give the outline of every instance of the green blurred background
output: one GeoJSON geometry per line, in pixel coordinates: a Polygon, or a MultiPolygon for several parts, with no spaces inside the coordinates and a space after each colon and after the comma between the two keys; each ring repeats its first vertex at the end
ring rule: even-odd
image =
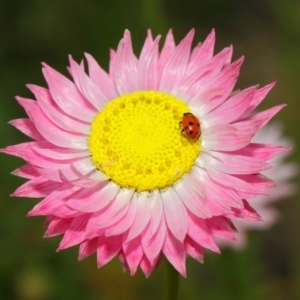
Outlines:
{"type": "MultiPolygon", "coordinates": [[[[237,87],[242,88],[257,84],[265,85],[277,79],[277,84],[261,108],[265,108],[281,103],[289,104],[275,119],[285,123],[285,134],[299,142],[299,103],[300,57],[300,1],[244,0],[213,0],[209,1],[189,0],[93,0],[87,1],[73,0],[53,1],[31,0],[0,0],[0,97],[1,101],[0,120],[1,147],[25,141],[25,137],[7,124],[9,120],[26,116],[14,99],[15,95],[32,97],[24,84],[33,83],[45,86],[41,71],[40,62],[44,61],[65,74],[68,54],[72,54],[77,61],[81,60],[84,52],[90,52],[107,70],[109,48],[116,48],[125,28],[131,31],[135,50],[138,54],[149,27],[155,35],[160,34],[164,36],[169,28],[173,28],[177,43],[193,26],[196,30],[195,42],[202,41],[213,27],[217,30],[216,52],[230,44],[234,44],[234,59],[245,54],[246,58],[237,87]]],[[[0,155],[0,186],[0,299],[40,300],[47,299],[106,299],[160,299],[163,291],[163,266],[146,279],[140,271],[133,277],[123,272],[117,258],[101,269],[97,269],[95,255],[80,262],[77,261],[78,247],[55,253],[60,238],[43,239],[43,218],[25,218],[26,214],[37,201],[32,199],[12,198],[8,196],[24,181],[11,175],[11,171],[22,165],[21,159],[0,155]]],[[[276,205],[281,213],[281,219],[271,230],[264,232],[250,232],[248,247],[241,251],[224,249],[221,256],[207,252],[204,266],[188,258],[187,265],[188,278],[180,280],[179,299],[252,299],[300,299],[300,217],[299,194],[276,205]]],[[[289,160],[299,161],[299,151],[297,147],[289,160]]]]}

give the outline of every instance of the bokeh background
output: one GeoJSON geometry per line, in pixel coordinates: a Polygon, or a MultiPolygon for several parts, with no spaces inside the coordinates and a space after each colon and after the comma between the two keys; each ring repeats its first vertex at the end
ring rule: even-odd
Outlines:
{"type": "MultiPolygon", "coordinates": [[[[0,147],[25,141],[26,137],[6,123],[10,120],[26,116],[14,99],[15,95],[32,97],[24,84],[31,83],[45,85],[41,70],[40,62],[44,61],[63,73],[67,75],[68,54],[72,54],[77,61],[81,60],[84,52],[90,53],[107,69],[109,57],[109,48],[116,48],[125,28],[131,31],[136,55],[140,50],[149,27],[155,35],[164,34],[172,27],[177,43],[193,26],[196,30],[195,42],[203,41],[212,28],[216,29],[217,37],[216,52],[230,44],[234,44],[234,58],[246,57],[237,87],[242,88],[257,84],[264,85],[277,79],[277,84],[260,109],[283,103],[289,104],[275,119],[284,124],[284,133],[294,140],[296,146],[299,142],[300,21],[300,2],[296,0],[283,1],[263,0],[214,0],[210,1],[188,0],[62,0],[45,1],[37,0],[0,0],[0,147]]],[[[164,275],[163,265],[147,279],[140,271],[133,277],[123,271],[117,259],[97,270],[95,255],[80,262],[77,261],[78,247],[55,253],[60,238],[43,239],[43,217],[25,218],[26,214],[37,201],[33,199],[13,198],[9,196],[24,180],[10,175],[11,171],[22,165],[22,160],[1,154],[0,159],[0,299],[40,300],[55,299],[82,299],[86,300],[103,299],[160,299],[162,295],[164,275]]],[[[241,299],[300,299],[300,204],[298,194],[275,204],[282,215],[277,224],[267,231],[250,232],[248,246],[239,252],[224,248],[221,255],[207,252],[204,266],[188,258],[187,263],[188,278],[180,280],[179,299],[208,299],[212,300],[241,299]]],[[[289,161],[299,162],[300,150],[295,147],[289,161]]],[[[295,177],[294,183],[298,185],[299,179],[295,177]]]]}

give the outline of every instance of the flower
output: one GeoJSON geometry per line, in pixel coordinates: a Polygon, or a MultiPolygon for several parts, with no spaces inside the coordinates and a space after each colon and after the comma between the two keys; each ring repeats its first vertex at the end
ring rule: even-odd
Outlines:
{"type": "MultiPolygon", "coordinates": [[[[263,222],[250,222],[238,220],[233,221],[239,233],[235,241],[220,239],[217,244],[220,246],[228,246],[238,250],[244,248],[247,242],[247,238],[246,234],[247,230],[252,229],[264,230],[270,228],[277,220],[279,216],[278,211],[270,205],[276,201],[282,200],[291,196],[295,193],[295,186],[290,181],[295,177],[298,172],[297,166],[293,163],[284,161],[289,153],[283,153],[268,161],[274,165],[271,169],[263,171],[262,174],[267,177],[272,177],[276,185],[276,186],[270,189],[267,196],[261,196],[251,199],[251,205],[255,210],[259,212],[263,222]]],[[[260,129],[254,137],[252,141],[258,143],[262,142],[274,144],[278,144],[283,146],[290,147],[294,144],[292,141],[283,137],[283,129],[280,123],[271,123],[260,129]]]]}
{"type": "Polygon", "coordinates": [[[27,215],[32,216],[42,215],[47,216],[45,238],[63,234],[58,251],[79,244],[79,259],[85,258],[96,251],[98,267],[102,266],[118,255],[124,267],[134,276],[138,266],[148,277],[164,256],[182,275],[186,276],[185,260],[188,255],[202,262],[205,248],[219,252],[214,236],[235,240],[236,232],[231,219],[260,221],[260,217],[245,199],[265,194],[267,189],[273,186],[273,182],[259,173],[271,167],[266,161],[288,149],[274,145],[250,143],[252,138],[284,105],[280,105],[256,114],[251,114],[272,88],[274,83],[259,89],[254,86],[235,94],[232,91],[238,77],[243,58],[231,63],[232,47],[226,48],[213,57],[215,35],[213,30],[203,44],[199,44],[191,51],[194,29],[176,46],[170,30],[160,54],[158,48],[160,36],[153,40],[150,30],[138,59],[133,53],[130,33],[127,29],[116,50],[110,53],[109,73],[104,72],[91,55],[85,54],[88,65],[88,76],[85,72],[83,63],[78,64],[70,57],[69,71],[72,77],[71,81],[44,63],[43,73],[49,88],[27,85],[37,100],[16,98],[30,118],[13,120],[11,124],[34,140],[2,149],[5,153],[21,157],[26,161],[26,165],[14,171],[16,175],[30,180],[15,191],[13,196],[44,198],[27,215]],[[200,122],[201,134],[199,138],[190,133],[186,127],[182,128],[187,116],[192,116],[200,122]]]}

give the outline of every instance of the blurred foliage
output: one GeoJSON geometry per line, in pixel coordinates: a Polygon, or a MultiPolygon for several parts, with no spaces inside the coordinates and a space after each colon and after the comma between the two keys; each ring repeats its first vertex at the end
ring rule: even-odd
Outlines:
{"type": "MultiPolygon", "coordinates": [[[[151,28],[155,34],[165,35],[168,29],[172,28],[178,42],[193,26],[196,30],[195,43],[203,40],[213,27],[217,30],[217,51],[230,44],[234,44],[234,57],[247,56],[237,88],[258,84],[263,85],[277,79],[278,83],[261,108],[266,108],[283,102],[289,104],[275,119],[284,122],[287,134],[299,143],[299,101],[298,91],[300,75],[300,1],[220,0],[205,1],[189,0],[113,0],[91,1],[69,0],[60,1],[20,0],[11,1],[1,0],[0,5],[0,96],[1,100],[0,121],[1,147],[25,141],[25,137],[7,124],[9,120],[26,116],[14,99],[15,94],[32,97],[24,84],[31,83],[45,85],[39,64],[43,60],[66,75],[67,55],[72,54],[76,60],[81,60],[84,52],[89,52],[107,69],[109,58],[109,48],[116,48],[125,28],[131,30],[135,51],[139,53],[145,37],[147,28],[151,28]]],[[[77,261],[77,247],[59,253],[55,252],[60,237],[43,240],[42,218],[24,218],[36,200],[12,198],[8,196],[24,181],[9,174],[12,170],[22,165],[22,161],[16,158],[1,155],[0,188],[1,197],[0,206],[0,248],[2,253],[0,263],[0,299],[40,300],[61,299],[109,300],[114,299],[154,299],[162,296],[163,272],[162,267],[146,280],[140,271],[133,277],[123,271],[117,259],[100,269],[96,267],[95,256],[90,257],[81,262],[77,261]]],[[[280,221],[269,232],[251,232],[248,247],[242,251],[223,250],[222,255],[207,253],[204,266],[188,258],[188,278],[180,281],[180,299],[209,299],[213,300],[246,299],[300,299],[300,265],[299,250],[300,207],[298,194],[292,199],[277,204],[282,216],[280,221]]],[[[295,149],[292,159],[299,161],[299,150],[295,149]]]]}

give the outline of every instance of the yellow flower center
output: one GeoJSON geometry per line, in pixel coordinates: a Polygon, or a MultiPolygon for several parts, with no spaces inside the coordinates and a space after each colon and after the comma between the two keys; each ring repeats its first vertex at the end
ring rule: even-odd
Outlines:
{"type": "Polygon", "coordinates": [[[156,91],[140,91],[124,95],[111,101],[97,114],[92,123],[89,138],[89,147],[92,160],[96,167],[104,173],[113,181],[120,186],[142,191],[166,188],[181,178],[184,173],[189,172],[200,152],[200,140],[191,140],[181,134],[181,128],[180,124],[183,114],[191,111],[186,103],[169,94],[156,91]]]}

